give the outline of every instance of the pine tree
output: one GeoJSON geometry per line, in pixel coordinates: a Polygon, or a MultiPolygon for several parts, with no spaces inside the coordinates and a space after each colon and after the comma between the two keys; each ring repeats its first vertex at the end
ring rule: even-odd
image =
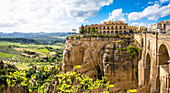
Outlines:
{"type": "Polygon", "coordinates": [[[84,34],[85,30],[84,32],[84,27],[82,23],[80,30],[79,31],[80,34],[84,34]]]}

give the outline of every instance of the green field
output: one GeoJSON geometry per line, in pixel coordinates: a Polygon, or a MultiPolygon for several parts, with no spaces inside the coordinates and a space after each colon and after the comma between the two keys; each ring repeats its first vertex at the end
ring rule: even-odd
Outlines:
{"type": "Polygon", "coordinates": [[[16,46],[22,48],[42,48],[46,47],[59,48],[65,48],[65,45],[64,44],[50,45],[42,45],[28,44],[15,43],[9,42],[0,42],[0,46],[4,46],[2,45],[9,46],[11,45],[16,46]]]}
{"type": "Polygon", "coordinates": [[[42,49],[37,49],[35,50],[40,51],[46,53],[50,53],[50,51],[48,49],[44,48],[42,49]]]}
{"type": "Polygon", "coordinates": [[[0,60],[3,60],[7,63],[12,64],[13,62],[17,62],[16,68],[26,70],[30,68],[30,65],[37,65],[39,67],[43,66],[52,67],[54,63],[58,64],[61,63],[62,55],[63,51],[65,47],[64,44],[58,43],[60,44],[54,45],[43,45],[25,44],[18,43],[6,42],[0,42],[0,60]]]}
{"type": "Polygon", "coordinates": [[[0,57],[7,57],[12,58],[13,56],[13,55],[0,52],[0,57]]]}

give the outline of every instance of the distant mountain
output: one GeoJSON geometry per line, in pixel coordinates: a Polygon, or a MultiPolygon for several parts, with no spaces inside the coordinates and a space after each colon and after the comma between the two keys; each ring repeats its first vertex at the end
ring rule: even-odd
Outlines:
{"type": "Polygon", "coordinates": [[[19,32],[7,33],[0,32],[0,36],[1,38],[4,37],[19,38],[25,38],[38,37],[52,37],[57,36],[61,37],[71,35],[71,32],[66,33],[62,32],[54,33],[46,33],[42,32],[38,33],[21,33],[19,32]]]}
{"type": "Polygon", "coordinates": [[[42,43],[33,39],[21,38],[0,38],[0,42],[11,42],[25,44],[34,44],[38,45],[42,44],[42,43]]]}
{"type": "Polygon", "coordinates": [[[0,42],[12,42],[26,44],[35,44],[40,45],[38,44],[47,45],[56,45],[58,43],[65,43],[66,39],[65,41],[66,36],[72,35],[71,34],[71,32],[66,33],[62,32],[54,33],[46,33],[42,32],[38,33],[19,33],[21,32],[6,33],[0,32],[0,42]]]}

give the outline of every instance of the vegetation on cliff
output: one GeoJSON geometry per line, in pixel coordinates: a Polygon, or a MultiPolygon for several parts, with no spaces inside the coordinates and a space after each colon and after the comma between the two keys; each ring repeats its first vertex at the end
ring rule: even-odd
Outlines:
{"type": "Polygon", "coordinates": [[[53,89],[53,92],[56,93],[61,93],[65,92],[74,93],[79,91],[80,92],[88,92],[88,93],[92,92],[93,89],[96,89],[100,87],[105,88],[106,88],[105,93],[108,93],[109,89],[109,87],[115,87],[112,85],[110,85],[109,81],[108,83],[106,77],[102,77],[102,79],[101,80],[95,79],[97,80],[94,80],[82,74],[77,71],[82,66],[76,66],[74,67],[74,71],[72,71],[65,73],[61,72],[59,67],[56,64],[55,68],[51,69],[49,69],[46,67],[39,68],[33,67],[27,71],[17,71],[12,73],[10,72],[8,77],[6,80],[6,81],[8,85],[14,87],[12,86],[18,85],[24,89],[25,89],[25,92],[30,92],[30,93],[34,91],[35,92],[41,93],[46,92],[50,92],[51,89],[53,89]]]}
{"type": "MultiPolygon", "coordinates": [[[[138,56],[141,51],[138,47],[134,46],[129,46],[127,49],[127,53],[130,54],[130,58],[132,63],[132,69],[134,70],[134,60],[136,56],[137,60],[138,61],[138,56]]],[[[136,72],[136,77],[138,81],[138,65],[135,67],[136,70],[135,74],[136,72]]],[[[133,70],[132,73],[132,77],[134,76],[134,72],[133,70]]],[[[134,78],[131,79],[133,80],[134,78]]],[[[138,64],[138,62],[136,63],[138,64]]],[[[136,82],[137,82],[137,81],[136,80],[136,82]]]]}

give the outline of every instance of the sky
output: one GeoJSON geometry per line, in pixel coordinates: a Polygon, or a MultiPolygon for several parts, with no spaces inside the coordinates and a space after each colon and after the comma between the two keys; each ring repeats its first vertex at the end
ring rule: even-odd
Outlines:
{"type": "Polygon", "coordinates": [[[129,25],[140,26],[144,26],[148,27],[151,24],[157,23],[160,21],[166,20],[170,20],[170,0],[0,0],[0,32],[8,33],[15,32],[22,32],[26,33],[33,32],[33,33],[38,32],[45,32],[49,33],[56,32],[71,32],[73,28],[74,29],[77,29],[77,33],[78,31],[78,26],[79,28],[82,24],[84,25],[97,24],[104,22],[102,21],[107,21],[111,20],[113,21],[117,20],[121,20],[125,22],[129,25]]]}

